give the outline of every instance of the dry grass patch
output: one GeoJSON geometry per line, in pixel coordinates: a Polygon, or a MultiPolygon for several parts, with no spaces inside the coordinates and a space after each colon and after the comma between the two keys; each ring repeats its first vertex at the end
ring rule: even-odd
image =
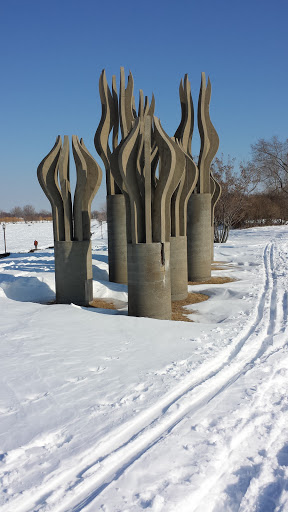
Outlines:
{"type": "Polygon", "coordinates": [[[228,277],[222,277],[218,276],[220,277],[211,277],[201,281],[192,281],[194,282],[189,281],[188,284],[191,285],[210,284],[222,284],[237,281],[237,279],[228,277]]]}
{"type": "MultiPolygon", "coordinates": [[[[90,307],[106,309],[117,309],[113,302],[110,301],[105,299],[100,298],[96,298],[91,302],[90,302],[89,306],[80,306],[83,307],[90,307]]],[[[44,304],[49,305],[53,305],[60,304],[56,302],[56,299],[54,299],[44,304]]]]}
{"type": "Polygon", "coordinates": [[[113,309],[113,310],[117,309],[114,304],[114,303],[108,300],[100,298],[95,298],[91,303],[90,301],[89,307],[99,308],[106,309],[113,309]]]}
{"type": "Polygon", "coordinates": [[[0,217],[0,222],[9,223],[21,222],[22,221],[23,223],[23,218],[13,217],[8,217],[2,216],[4,217],[0,217]]]}
{"type": "Polygon", "coordinates": [[[199,303],[205,301],[209,299],[209,295],[198,293],[188,293],[187,298],[179,301],[172,301],[172,315],[171,319],[174,321],[179,321],[194,322],[186,316],[190,314],[194,311],[187,311],[184,307],[188,305],[199,303]]]}
{"type": "Polygon", "coordinates": [[[232,263],[221,261],[213,261],[211,264],[212,271],[213,270],[226,270],[231,268],[235,268],[237,266],[232,263]]]}
{"type": "Polygon", "coordinates": [[[220,270],[227,270],[227,266],[223,267],[225,266],[222,267],[217,265],[218,266],[214,266],[213,263],[211,268],[213,271],[220,270]]]}

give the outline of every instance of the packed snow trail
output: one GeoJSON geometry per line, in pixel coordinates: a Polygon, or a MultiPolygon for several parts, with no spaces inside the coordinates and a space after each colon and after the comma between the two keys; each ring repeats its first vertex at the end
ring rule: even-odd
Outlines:
{"type": "MultiPolygon", "coordinates": [[[[287,386],[288,364],[287,341],[287,244],[281,233],[263,247],[262,262],[262,282],[252,314],[226,347],[204,364],[187,374],[180,383],[149,404],[140,412],[103,436],[97,443],[78,454],[72,453],[38,484],[11,498],[3,510],[11,512],[86,511],[118,511],[150,509],[155,511],[243,511],[262,510],[261,501],[269,485],[278,489],[276,506],[285,507],[285,472],[288,461],[285,457],[285,426],[287,422],[287,386]],[[284,461],[279,475],[275,477],[275,463],[279,458],[284,461]],[[139,479],[131,488],[135,473],[139,479]],[[178,454],[184,451],[185,461],[178,454]],[[167,448],[171,456],[167,460],[167,448]]],[[[19,466],[19,456],[36,448],[33,442],[4,456],[6,474],[13,474],[19,466]]],[[[49,444],[62,442],[52,436],[49,444]]]]}

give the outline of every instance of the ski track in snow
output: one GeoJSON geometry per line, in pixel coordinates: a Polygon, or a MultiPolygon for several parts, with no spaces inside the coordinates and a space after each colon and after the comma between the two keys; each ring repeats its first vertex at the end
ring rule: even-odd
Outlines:
{"type": "MultiPolygon", "coordinates": [[[[219,421],[219,428],[212,427],[214,444],[220,441],[218,452],[212,455],[217,462],[213,476],[205,480],[195,494],[192,506],[185,499],[178,510],[204,511],[262,511],[287,510],[287,501],[280,503],[281,490],[287,490],[288,443],[283,445],[283,439],[287,438],[287,411],[288,407],[287,388],[273,400],[273,394],[277,394],[277,376],[284,374],[288,377],[287,328],[287,293],[285,289],[287,272],[287,253],[285,258],[277,246],[277,241],[267,245],[264,252],[265,278],[264,289],[260,297],[256,322],[252,324],[248,335],[243,338],[245,351],[250,346],[252,358],[211,398],[217,400],[217,394],[221,393],[233,383],[260,368],[263,363],[279,352],[285,356],[285,360],[276,360],[274,371],[257,391],[257,386],[251,386],[251,392],[255,397],[244,410],[243,419],[239,420],[239,414],[235,414],[234,423],[230,420],[229,429],[234,433],[226,447],[221,442],[219,433],[223,427],[223,422],[219,421]],[[257,457],[253,458],[253,445],[248,441],[255,430],[261,440],[261,444],[265,446],[263,457],[260,450],[257,457]],[[241,481],[244,490],[241,496],[241,485],[234,479],[234,489],[230,486],[228,495],[224,492],[227,487],[227,474],[232,468],[241,481]],[[211,494],[220,496],[213,504],[209,506],[209,498],[211,494]],[[279,460],[282,452],[282,469],[277,468],[279,460]],[[228,496],[234,492],[234,499],[228,496]],[[239,461],[239,451],[243,457],[239,461]],[[276,492],[276,499],[272,496],[276,492]],[[251,409],[254,413],[251,418],[251,409]]],[[[234,367],[241,352],[239,352],[233,362],[234,367]]]]}
{"type": "MultiPolygon", "coordinates": [[[[280,351],[287,352],[287,341],[282,341],[287,335],[287,296],[286,283],[288,266],[286,253],[282,253],[281,234],[265,246],[263,253],[263,283],[253,315],[245,325],[245,329],[236,336],[232,343],[210,362],[199,368],[152,405],[113,431],[109,432],[93,449],[67,459],[42,481],[41,485],[23,492],[4,505],[3,511],[23,512],[27,511],[48,512],[99,510],[96,502],[107,489],[150,451],[154,450],[165,436],[171,436],[183,420],[193,422],[194,415],[198,417],[200,412],[204,422],[206,408],[218,400],[236,383],[260,366],[263,359],[272,358],[280,351]]],[[[271,465],[282,447],[277,442],[277,438],[283,439],[283,432],[286,427],[283,413],[274,418],[272,405],[265,414],[245,417],[241,421],[236,414],[233,441],[225,447],[220,443],[218,453],[213,454],[214,459],[220,461],[213,475],[202,483],[193,497],[193,505],[184,498],[178,507],[178,511],[231,510],[224,494],[226,483],[226,474],[232,462],[240,467],[238,448],[251,434],[251,430],[263,428],[270,414],[273,426],[266,434],[268,456],[257,468],[257,479],[253,478],[253,471],[248,476],[248,485],[238,504],[241,511],[260,510],[255,500],[269,483],[269,476],[273,469],[271,465]],[[219,495],[218,502],[214,500],[210,508],[205,498],[212,493],[219,495]]],[[[17,473],[25,462],[27,454],[43,447],[52,450],[70,441],[64,432],[45,434],[41,438],[7,454],[4,478],[17,473]]],[[[255,398],[253,406],[256,411],[263,409],[265,398],[271,391],[272,381],[270,377],[255,398]]],[[[32,396],[30,400],[41,400],[42,396],[32,396]]],[[[274,378],[281,369],[276,364],[274,378]]],[[[162,510],[160,504],[158,509],[155,501],[153,510],[162,510]]],[[[284,469],[278,478],[284,478],[284,469]]],[[[220,437],[219,431],[212,435],[220,437]]]]}

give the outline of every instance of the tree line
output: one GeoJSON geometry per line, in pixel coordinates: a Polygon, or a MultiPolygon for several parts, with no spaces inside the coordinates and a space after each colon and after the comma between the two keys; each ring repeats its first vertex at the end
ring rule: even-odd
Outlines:
{"type": "MultiPolygon", "coordinates": [[[[32,205],[26,205],[23,207],[15,206],[9,211],[0,210],[0,222],[15,222],[23,220],[26,222],[35,221],[52,220],[52,215],[51,211],[46,210],[42,209],[38,213],[32,205]]],[[[99,210],[95,210],[91,212],[91,218],[97,220],[101,223],[107,220],[106,208],[102,208],[99,210]]]]}
{"type": "Polygon", "coordinates": [[[44,209],[38,212],[35,209],[32,205],[26,205],[22,207],[18,206],[14,207],[9,211],[0,210],[0,222],[19,221],[23,220],[27,222],[30,221],[48,220],[52,220],[52,215],[50,211],[44,209]]]}
{"type": "Polygon", "coordinates": [[[251,159],[247,162],[241,162],[238,169],[235,168],[235,160],[229,156],[226,158],[222,155],[216,157],[212,165],[212,172],[221,185],[222,194],[215,208],[214,225],[216,242],[226,242],[230,228],[241,228],[288,223],[288,139],[281,141],[275,136],[268,140],[260,139],[251,146],[251,159]]]}

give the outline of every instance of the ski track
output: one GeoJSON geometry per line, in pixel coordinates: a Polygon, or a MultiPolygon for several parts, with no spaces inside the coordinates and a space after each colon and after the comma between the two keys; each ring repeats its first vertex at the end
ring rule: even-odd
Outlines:
{"type": "MultiPolygon", "coordinates": [[[[189,414],[190,418],[195,411],[203,408],[244,374],[250,370],[262,356],[269,357],[284,346],[273,346],[273,336],[277,333],[285,333],[287,317],[287,291],[278,286],[279,277],[275,265],[275,252],[285,270],[287,265],[283,255],[277,253],[277,238],[265,246],[263,254],[264,284],[258,299],[254,314],[247,323],[245,331],[239,334],[227,349],[207,365],[205,375],[202,368],[197,370],[181,384],[165,395],[151,407],[104,437],[92,450],[71,461],[67,460],[42,482],[41,486],[22,493],[4,506],[3,511],[23,512],[27,511],[56,512],[66,511],[77,512],[82,510],[106,489],[111,483],[119,478],[128,468],[161,439],[163,435],[169,433],[189,414]]],[[[205,482],[205,493],[220,480],[220,475],[209,485],[205,482]]],[[[238,427],[240,439],[245,429],[245,422],[238,427]]],[[[16,470],[11,460],[10,471],[16,470]]],[[[29,445],[20,449],[26,451],[29,445]]]]}
{"type": "MultiPolygon", "coordinates": [[[[285,511],[280,502],[281,494],[278,489],[287,489],[287,472],[277,468],[277,457],[283,448],[283,439],[287,438],[287,421],[285,413],[288,407],[286,392],[280,401],[267,406],[267,395],[273,393],[278,373],[282,370],[281,363],[279,369],[277,364],[273,374],[262,386],[253,401],[252,411],[256,411],[251,418],[251,403],[247,404],[246,413],[242,411],[243,418],[239,423],[239,416],[235,414],[234,423],[229,427],[233,433],[233,439],[226,447],[220,441],[218,452],[213,454],[214,460],[222,461],[220,466],[215,465],[213,476],[204,481],[193,498],[193,505],[188,506],[191,512],[212,512],[231,511],[248,512],[264,510],[273,510],[285,511]],[[241,475],[241,471],[249,482],[245,491],[241,497],[237,506],[233,502],[230,509],[226,491],[227,487],[227,474],[231,473],[231,467],[235,475],[241,475]],[[243,449],[243,445],[247,444],[251,450],[249,443],[251,433],[257,431],[265,447],[266,456],[255,464],[251,452],[243,449]],[[214,500],[209,508],[209,496],[218,496],[218,507],[214,500]],[[273,493],[277,489],[277,497],[273,498],[273,493]],[[250,458],[251,466],[246,465],[250,458]]],[[[278,285],[280,280],[275,269],[275,243],[272,243],[270,248],[267,246],[264,252],[264,261],[266,270],[265,287],[259,303],[258,312],[262,312],[262,322],[259,316],[259,328],[263,324],[261,330],[264,335],[258,351],[248,364],[228,382],[218,393],[222,392],[239,378],[252,371],[279,351],[287,354],[287,340],[283,339],[283,334],[287,334],[287,292],[278,285]],[[280,343],[273,343],[273,338],[282,335],[280,343]],[[268,322],[263,314],[267,311],[268,322]],[[263,298],[266,305],[263,309],[263,298]]],[[[286,269],[280,274],[284,282],[287,268],[287,262],[279,251],[277,255],[280,262],[279,268],[286,269]]],[[[186,511],[187,502],[181,503],[186,511]]],[[[217,427],[215,437],[220,437],[217,427]]],[[[259,331],[256,327],[255,334],[259,331]]],[[[288,465],[284,460],[284,466],[288,465]]],[[[212,399],[217,398],[216,394],[212,399]]]]}

